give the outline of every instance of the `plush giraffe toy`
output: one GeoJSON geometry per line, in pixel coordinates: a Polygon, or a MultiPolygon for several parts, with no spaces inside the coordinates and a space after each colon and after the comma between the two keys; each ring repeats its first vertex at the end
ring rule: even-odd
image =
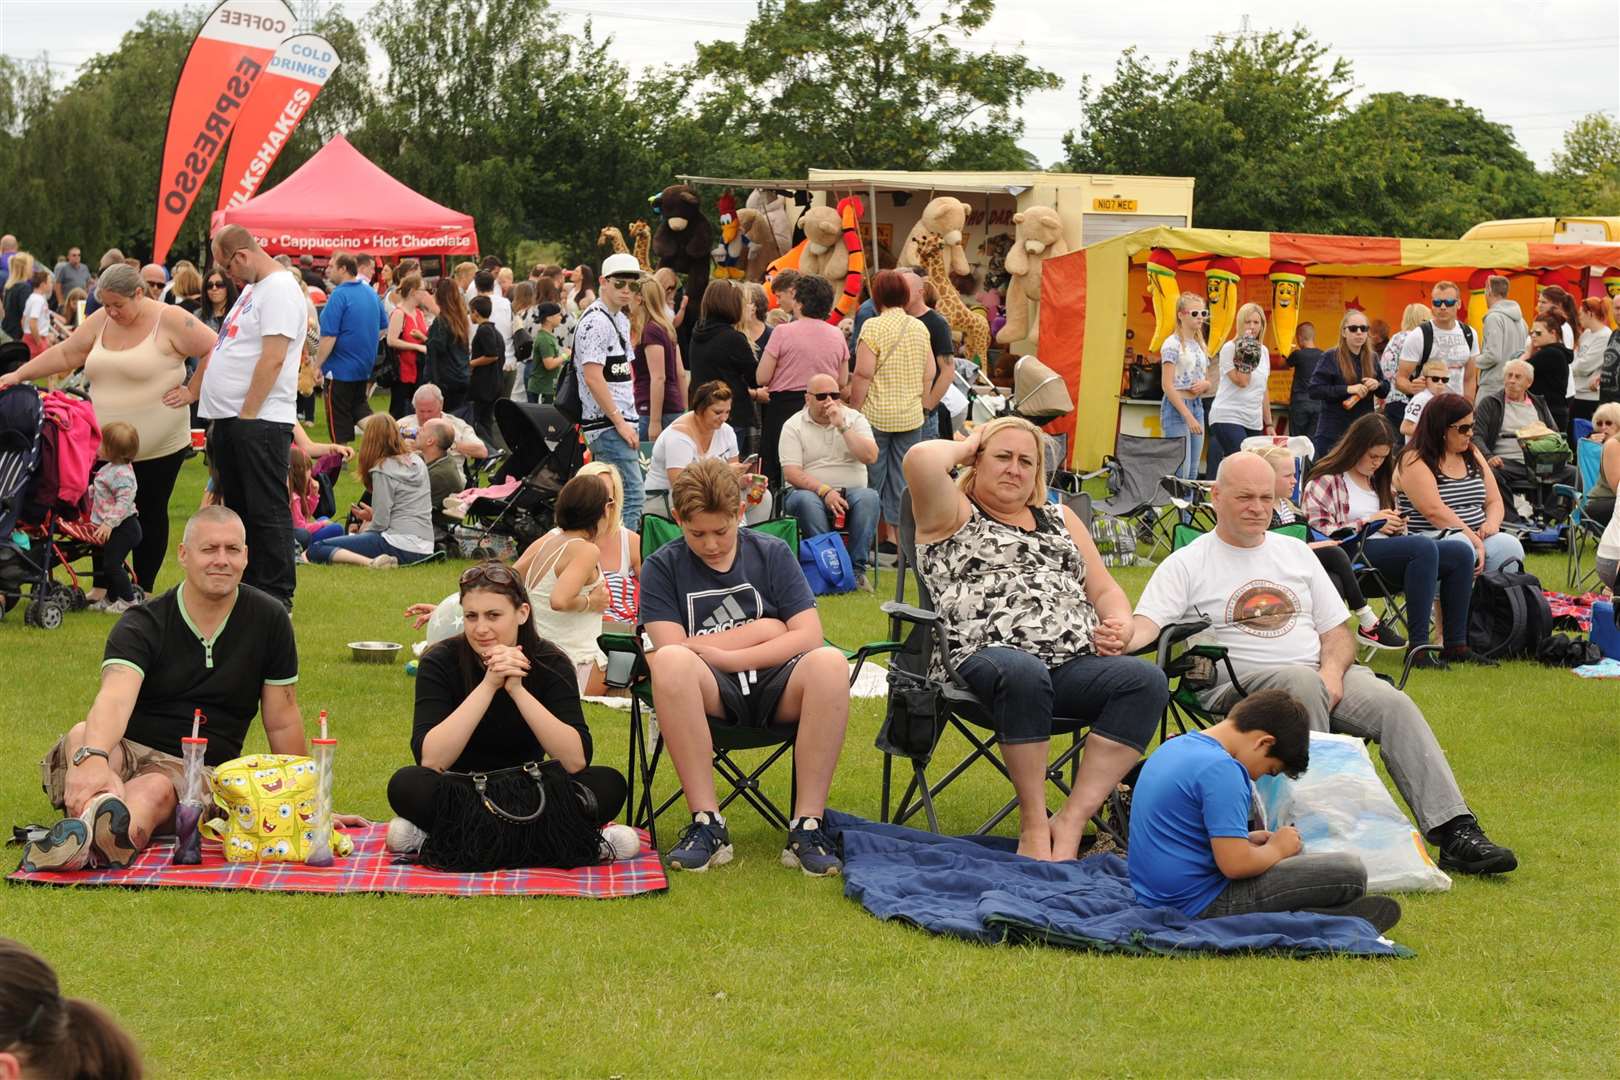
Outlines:
{"type": "Polygon", "coordinates": [[[629,228],[630,235],[633,239],[633,251],[644,273],[652,273],[653,269],[650,260],[651,229],[646,221],[639,219],[630,223],[629,228]]]}
{"type": "Polygon", "coordinates": [[[936,233],[925,233],[914,238],[917,255],[938,295],[937,310],[946,318],[952,329],[962,332],[964,351],[969,359],[981,366],[985,363],[989,341],[989,326],[984,314],[969,308],[961,299],[946,270],[943,238],[936,233]]]}
{"type": "Polygon", "coordinates": [[[610,244],[614,253],[628,253],[629,249],[626,245],[623,235],[617,227],[609,225],[603,228],[598,237],[597,245],[610,244]]]}

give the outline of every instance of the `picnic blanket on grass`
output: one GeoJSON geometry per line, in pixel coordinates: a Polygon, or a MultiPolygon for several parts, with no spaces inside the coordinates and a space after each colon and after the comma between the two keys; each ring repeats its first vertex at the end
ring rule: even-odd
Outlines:
{"type": "Polygon", "coordinates": [[[904,921],[936,934],[993,944],[1035,942],[1103,952],[1140,954],[1267,953],[1301,957],[1328,954],[1409,958],[1415,953],[1384,938],[1364,919],[1295,913],[1252,914],[1195,921],[1171,909],[1154,909],[1137,905],[1122,857],[1106,853],[1076,862],[1046,863],[1018,857],[1012,838],[941,836],[897,826],[880,824],[829,809],[827,824],[843,838],[845,893],[880,919],[904,921]]]}
{"type": "Polygon", "coordinates": [[[105,885],[132,887],[175,886],[212,889],[328,893],[394,893],[478,896],[547,895],[591,898],[613,898],[667,890],[668,880],[657,853],[650,849],[646,832],[639,830],[642,851],[633,859],[571,870],[541,869],[504,870],[486,873],[446,873],[402,861],[385,850],[386,823],[374,823],[364,829],[344,830],[356,843],[352,857],[336,859],[331,867],[318,868],[295,862],[225,862],[218,843],[204,841],[200,865],[176,866],[171,863],[173,840],[160,840],[142,851],[130,868],[68,872],[11,873],[8,881],[83,887],[105,885]]]}

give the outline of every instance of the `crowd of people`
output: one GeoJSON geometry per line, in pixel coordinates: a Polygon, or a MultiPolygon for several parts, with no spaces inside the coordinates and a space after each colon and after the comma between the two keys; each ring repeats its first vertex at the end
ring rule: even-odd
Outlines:
{"type": "MultiPolygon", "coordinates": [[[[769,730],[794,744],[797,785],[780,861],[815,877],[843,869],[824,817],[850,714],[847,660],[830,645],[796,551],[744,523],[756,480],[775,476],[804,535],[844,532],[861,583],[911,503],[918,567],[953,647],[947,661],[984,705],[1019,806],[1019,853],[1039,861],[1077,858],[1088,821],[1143,758],[1130,825],[1129,872],[1138,900],[1195,918],[1284,909],[1360,915],[1387,929],[1399,906],[1367,898],[1359,859],[1302,854],[1297,832],[1250,829],[1252,779],[1307,768],[1310,730],[1348,733],[1378,742],[1394,786],[1448,871],[1486,875],[1514,870],[1516,855],[1485,835],[1418,705],[1355,661],[1355,645],[1399,640],[1372,612],[1335,544],[1304,544],[1272,528],[1299,519],[1327,537],[1378,522],[1363,551],[1409,594],[1411,646],[1427,642],[1432,600],[1443,602],[1441,665],[1474,662],[1463,631],[1472,576],[1523,554],[1503,525],[1499,430],[1546,403],[1534,389],[1562,328],[1550,309],[1535,320],[1547,340],[1488,367],[1456,317],[1456,287],[1436,284],[1432,320],[1413,322],[1387,371],[1363,312],[1346,312],[1336,348],[1305,379],[1320,440],[1300,486],[1291,452],[1244,450],[1244,440],[1271,429],[1263,310],[1247,304],[1213,364],[1202,342],[1203,298],[1183,295],[1165,355],[1165,417],[1189,442],[1182,469],[1192,474],[1207,421],[1215,528],[1162,562],[1133,606],[1079,517],[1046,495],[1047,434],[1022,418],[1000,417],[957,437],[939,408],[955,348],[916,271],[874,274],[870,310],[844,333],[825,321],[832,293],[821,278],[777,278],[775,319],[749,286],[715,280],[694,303],[623,255],[567,273],[539,266],[521,283],[496,263],[457,266],[429,292],[417,266],[381,268],[350,254],[294,274],[237,227],[218,232],[196,309],[162,303],[138,269],[112,262],[94,282],[98,309],[10,377],[9,383],[87,369],[106,444],[95,522],[131,550],[148,543],[141,499],[165,522],[189,406],[206,422],[215,500],[192,516],[175,551],[183,581],[137,606],[109,565],[106,605],[122,613],[108,640],[96,702],[40,762],[45,789],[64,817],[25,850],[26,867],[124,866],[172,824],[181,781],[180,749],[195,707],[209,715],[209,767],[237,756],[256,716],[273,753],[306,752],[291,609],[300,549],[311,562],[396,566],[426,559],[443,540],[442,500],[496,441],[491,405],[577,390],[592,461],[557,494],[553,527],[510,565],[490,560],[466,568],[454,598],[462,628],[423,654],[407,764],[387,782],[390,849],[446,861],[467,774],[554,763],[575,828],[599,832],[625,805],[625,778],[597,764],[580,700],[604,685],[603,618],[645,627],[653,707],[690,816],[667,862],[692,873],[727,863],[735,852],[715,787],[713,725],[769,730]],[[1137,656],[1166,627],[1202,618],[1233,664],[1200,698],[1220,722],[1148,752],[1171,691],[1164,670],[1137,656]],[[368,497],[349,527],[314,519],[309,462],[328,453],[351,458],[368,497]],[[1071,791],[1055,816],[1045,806],[1049,745],[1062,720],[1089,730],[1071,791]],[[313,365],[324,383],[332,443],[313,444],[298,417],[299,369],[313,365]],[[672,516],[681,535],[642,562],[638,532],[649,509],[672,516]],[[1418,403],[1405,447],[1376,402],[1397,390],[1418,403]],[[402,385],[386,415],[369,411],[379,349],[402,385]],[[220,293],[238,292],[216,332],[220,293]]],[[[1610,502],[1620,466],[1620,409],[1597,409],[1610,502]]]]}

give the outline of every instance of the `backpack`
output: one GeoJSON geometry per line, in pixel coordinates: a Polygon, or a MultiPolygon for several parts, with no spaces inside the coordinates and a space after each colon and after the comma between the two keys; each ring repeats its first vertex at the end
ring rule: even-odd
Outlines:
{"type": "Polygon", "coordinates": [[[1549,638],[1553,629],[1553,619],[1539,579],[1525,570],[1522,560],[1513,560],[1498,569],[1481,574],[1475,583],[1470,604],[1467,640],[1471,650],[1489,659],[1535,658],[1541,643],[1549,638]]]}
{"type": "Polygon", "coordinates": [[[834,531],[810,537],[800,542],[798,560],[814,595],[822,595],[852,591],[857,585],[852,563],[841,535],[834,531]]]}
{"type": "Polygon", "coordinates": [[[1611,334],[1602,357],[1599,379],[1598,395],[1601,403],[1620,402],[1620,331],[1611,334]]]}
{"type": "MultiPolygon", "coordinates": [[[[612,422],[605,417],[583,423],[583,391],[580,367],[571,353],[558,370],[555,399],[552,404],[571,423],[579,426],[586,431],[612,427],[612,422]]],[[[629,345],[618,332],[617,324],[608,316],[625,351],[629,352],[629,345]]],[[[583,328],[585,317],[594,310],[594,304],[581,318],[575,332],[583,328]]]]}
{"type": "MultiPolygon", "coordinates": [[[[1433,324],[1429,322],[1424,322],[1419,327],[1422,338],[1421,356],[1418,362],[1418,369],[1421,370],[1422,364],[1428,360],[1433,349],[1435,334],[1433,324]]],[[[1472,327],[1464,322],[1458,322],[1470,351],[1475,348],[1475,337],[1472,327]]]]}

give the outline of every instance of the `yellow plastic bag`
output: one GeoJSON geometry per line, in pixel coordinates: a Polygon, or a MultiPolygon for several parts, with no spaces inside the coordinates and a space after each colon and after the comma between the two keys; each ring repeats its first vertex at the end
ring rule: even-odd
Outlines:
{"type": "MultiPolygon", "coordinates": [[[[213,785],[214,802],[225,814],[204,824],[204,833],[220,841],[227,862],[276,861],[303,862],[315,839],[317,766],[309,756],[258,754],[233,759],[215,769],[213,785]]],[[[331,848],[336,857],[353,854],[353,840],[334,828],[331,848]]]]}

